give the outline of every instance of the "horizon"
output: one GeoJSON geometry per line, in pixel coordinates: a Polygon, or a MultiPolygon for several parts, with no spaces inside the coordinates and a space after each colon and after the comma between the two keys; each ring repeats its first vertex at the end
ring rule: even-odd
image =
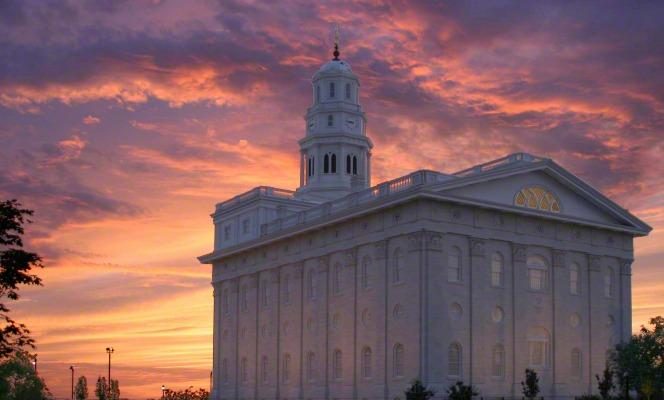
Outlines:
{"type": "Polygon", "coordinates": [[[161,384],[171,389],[208,388],[212,361],[212,294],[210,265],[200,265],[195,258],[213,250],[213,227],[210,216],[215,204],[263,184],[293,190],[299,182],[298,140],[306,134],[302,116],[312,101],[311,76],[332,57],[335,26],[339,26],[341,57],[360,78],[360,101],[367,115],[367,134],[374,142],[371,186],[424,168],[450,173],[520,151],[551,158],[654,228],[648,237],[636,239],[632,281],[633,331],[664,312],[664,272],[658,262],[664,257],[663,135],[664,107],[664,4],[589,3],[585,4],[525,3],[506,5],[447,2],[311,3],[286,0],[278,7],[241,1],[54,3],[7,1],[0,6],[0,53],[5,61],[0,69],[0,200],[15,198],[35,213],[26,230],[26,249],[44,256],[46,268],[37,272],[45,286],[20,289],[21,300],[8,303],[11,317],[28,326],[37,342],[38,371],[57,398],[70,397],[70,365],[76,366],[76,376],[86,375],[91,395],[98,376],[107,376],[107,346],[113,346],[112,379],[118,379],[123,399],[161,398],[161,384]]]}

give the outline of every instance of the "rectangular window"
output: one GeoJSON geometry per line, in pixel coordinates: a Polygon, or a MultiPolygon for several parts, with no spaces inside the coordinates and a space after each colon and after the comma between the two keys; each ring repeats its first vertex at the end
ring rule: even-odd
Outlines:
{"type": "Polygon", "coordinates": [[[335,96],[335,84],[334,82],[330,82],[329,86],[329,90],[330,98],[334,98],[335,96]]]}
{"type": "Polygon", "coordinates": [[[547,342],[543,341],[529,341],[529,359],[531,367],[546,367],[548,362],[547,358],[548,348],[547,342]]]}
{"type": "Polygon", "coordinates": [[[249,219],[246,219],[242,221],[242,226],[243,234],[248,234],[249,232],[250,227],[250,223],[249,219]]]}

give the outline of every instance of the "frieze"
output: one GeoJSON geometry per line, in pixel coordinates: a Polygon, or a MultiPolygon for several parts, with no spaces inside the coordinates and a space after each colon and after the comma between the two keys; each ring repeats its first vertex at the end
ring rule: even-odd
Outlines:
{"type": "Polygon", "coordinates": [[[601,269],[601,257],[599,256],[591,256],[593,255],[589,256],[589,270],[592,271],[600,271],[601,269]]]}
{"type": "Polygon", "coordinates": [[[484,240],[473,238],[470,239],[471,254],[472,256],[483,257],[485,254],[485,244],[484,240]]]}
{"type": "Polygon", "coordinates": [[[566,252],[561,250],[553,250],[552,255],[553,253],[553,265],[554,267],[558,267],[560,268],[565,267],[566,263],[566,252]]]}
{"type": "Polygon", "coordinates": [[[387,242],[386,240],[383,240],[376,242],[374,246],[374,258],[378,260],[387,258],[386,257],[386,252],[387,242]]]}
{"type": "Polygon", "coordinates": [[[526,245],[514,244],[512,246],[512,250],[513,260],[516,262],[525,262],[526,260],[526,245]]]}
{"type": "Polygon", "coordinates": [[[632,264],[634,260],[628,259],[621,259],[621,274],[624,275],[632,275],[632,264]]]}

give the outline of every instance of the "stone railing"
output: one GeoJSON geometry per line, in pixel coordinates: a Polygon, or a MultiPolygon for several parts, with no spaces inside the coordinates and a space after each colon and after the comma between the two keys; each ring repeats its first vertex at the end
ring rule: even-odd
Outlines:
{"type": "Polygon", "coordinates": [[[289,228],[316,220],[327,216],[332,215],[355,206],[371,202],[420,185],[441,182],[452,178],[448,175],[428,170],[420,170],[396,179],[382,183],[376,186],[352,193],[339,199],[324,203],[282,218],[278,218],[270,222],[261,225],[261,236],[268,235],[289,228]]]}
{"type": "Polygon", "coordinates": [[[452,174],[457,177],[464,177],[485,172],[507,165],[517,162],[536,162],[546,160],[543,158],[526,153],[520,152],[522,153],[514,153],[504,157],[460,171],[452,174]]]}
{"type": "Polygon", "coordinates": [[[293,199],[295,192],[288,190],[265,186],[259,186],[247,192],[243,193],[223,202],[217,204],[216,207],[217,212],[225,210],[251,199],[262,197],[282,198],[287,199],[293,199]]]}

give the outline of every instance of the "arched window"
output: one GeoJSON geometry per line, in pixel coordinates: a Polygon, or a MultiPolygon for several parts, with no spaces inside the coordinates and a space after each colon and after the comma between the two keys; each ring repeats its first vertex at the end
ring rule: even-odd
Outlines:
{"type": "Polygon", "coordinates": [[[241,288],[241,305],[242,311],[246,312],[248,309],[248,289],[247,285],[243,285],[241,288]]]}
{"type": "Polygon", "coordinates": [[[578,348],[574,348],[571,352],[571,366],[570,370],[571,372],[571,376],[575,379],[581,378],[582,370],[582,357],[581,352],[578,348]]]}
{"type": "Polygon", "coordinates": [[[324,167],[323,165],[324,172],[325,174],[329,173],[329,156],[330,155],[326,154],[324,156],[324,167]]]}
{"type": "Polygon", "coordinates": [[[576,263],[572,263],[570,266],[570,273],[569,277],[570,281],[570,293],[574,295],[578,295],[579,293],[579,265],[576,263]]]}
{"type": "Polygon", "coordinates": [[[530,256],[527,260],[528,277],[529,285],[529,289],[537,291],[543,291],[547,289],[548,283],[548,267],[546,262],[543,257],[539,256],[530,256]]]}
{"type": "Polygon", "coordinates": [[[462,277],[461,251],[458,247],[455,246],[450,249],[448,256],[447,274],[449,282],[460,282],[462,277]]]}
{"type": "Polygon", "coordinates": [[[329,96],[330,98],[334,98],[335,96],[335,84],[334,82],[330,82],[329,85],[329,96]]]}
{"type": "Polygon", "coordinates": [[[351,156],[349,155],[347,155],[346,160],[346,173],[349,174],[351,173],[351,156]]]}
{"type": "Polygon", "coordinates": [[[337,168],[336,155],[333,153],[331,157],[331,173],[335,173],[337,172],[337,168]]]}
{"type": "Polygon", "coordinates": [[[314,299],[316,295],[316,290],[315,273],[314,269],[310,269],[307,273],[307,295],[310,299],[314,299]]]}
{"type": "Polygon", "coordinates": [[[336,349],[333,354],[333,361],[332,359],[333,365],[332,371],[333,373],[333,379],[338,380],[342,379],[342,354],[341,350],[337,349],[336,349]]]}
{"type": "Polygon", "coordinates": [[[401,282],[403,278],[402,275],[403,259],[403,255],[400,248],[396,248],[393,254],[392,282],[395,283],[401,282]]]}
{"type": "Polygon", "coordinates": [[[261,380],[264,384],[268,383],[269,371],[268,357],[266,356],[262,356],[261,363],[261,380]]]}
{"type": "Polygon", "coordinates": [[[341,292],[342,278],[342,266],[339,262],[334,265],[333,275],[333,279],[332,286],[334,295],[335,294],[340,294],[341,292]]]}
{"type": "Polygon", "coordinates": [[[448,375],[451,377],[460,377],[462,369],[461,367],[462,357],[462,352],[461,347],[458,343],[454,343],[449,346],[448,351],[448,375]]]}
{"type": "Polygon", "coordinates": [[[505,369],[505,353],[504,348],[500,343],[494,346],[492,354],[492,377],[504,377],[505,369]]]}
{"type": "Polygon", "coordinates": [[[504,263],[504,259],[501,253],[497,252],[492,254],[491,263],[491,287],[503,287],[504,263]]]}
{"type": "Polygon", "coordinates": [[[549,334],[544,328],[530,328],[527,333],[527,337],[529,360],[530,367],[537,368],[543,368],[548,366],[549,354],[549,334]]]}
{"type": "Polygon", "coordinates": [[[247,360],[244,356],[241,360],[240,367],[240,374],[241,382],[246,383],[248,380],[248,365],[247,360]]]}
{"type": "Polygon", "coordinates": [[[346,83],[345,88],[345,95],[346,99],[350,99],[351,97],[351,87],[350,83],[346,83]]]}
{"type": "Polygon", "coordinates": [[[306,377],[308,381],[313,381],[315,378],[315,353],[312,352],[308,352],[306,358],[306,363],[305,367],[306,373],[306,377]]]}
{"type": "Polygon", "coordinates": [[[320,87],[321,86],[317,85],[316,90],[316,103],[320,103],[320,87]]]}
{"type": "Polygon", "coordinates": [[[311,176],[312,174],[312,167],[311,169],[312,160],[311,158],[307,158],[307,176],[311,176]]]}
{"type": "Polygon", "coordinates": [[[365,256],[363,259],[361,267],[361,286],[364,290],[365,289],[369,288],[370,286],[369,270],[371,266],[371,259],[369,256],[365,256]]]}
{"type": "Polygon", "coordinates": [[[290,370],[291,358],[290,354],[285,354],[282,361],[282,381],[286,383],[290,381],[290,370]]]}
{"type": "Polygon", "coordinates": [[[613,295],[613,271],[611,268],[607,268],[604,277],[604,293],[606,298],[611,298],[613,295]]]}
{"type": "Polygon", "coordinates": [[[514,198],[514,205],[521,207],[534,209],[551,212],[558,213],[560,212],[560,205],[558,200],[554,194],[544,188],[536,186],[524,188],[517,193],[514,198]]]}
{"type": "Polygon", "coordinates": [[[290,282],[290,275],[286,274],[284,278],[283,286],[284,288],[284,303],[286,304],[290,304],[291,291],[290,282]]]}
{"type": "Polygon", "coordinates": [[[353,166],[352,171],[353,169],[353,175],[357,175],[357,157],[355,156],[354,155],[352,160],[353,162],[353,166]]]}
{"type": "Polygon", "coordinates": [[[372,353],[371,348],[367,347],[363,347],[361,355],[361,373],[363,378],[370,378],[372,375],[372,353]]]}
{"type": "Polygon", "coordinates": [[[228,372],[228,361],[225,357],[222,361],[221,372],[221,378],[222,382],[227,383],[229,379],[228,372]]]}
{"type": "Polygon", "coordinates": [[[329,114],[327,118],[327,125],[328,127],[332,127],[334,124],[334,116],[331,114],[329,114]]]}
{"type": "Polygon", "coordinates": [[[404,348],[402,344],[398,343],[394,346],[393,353],[393,377],[400,377],[404,375],[404,348]]]}

